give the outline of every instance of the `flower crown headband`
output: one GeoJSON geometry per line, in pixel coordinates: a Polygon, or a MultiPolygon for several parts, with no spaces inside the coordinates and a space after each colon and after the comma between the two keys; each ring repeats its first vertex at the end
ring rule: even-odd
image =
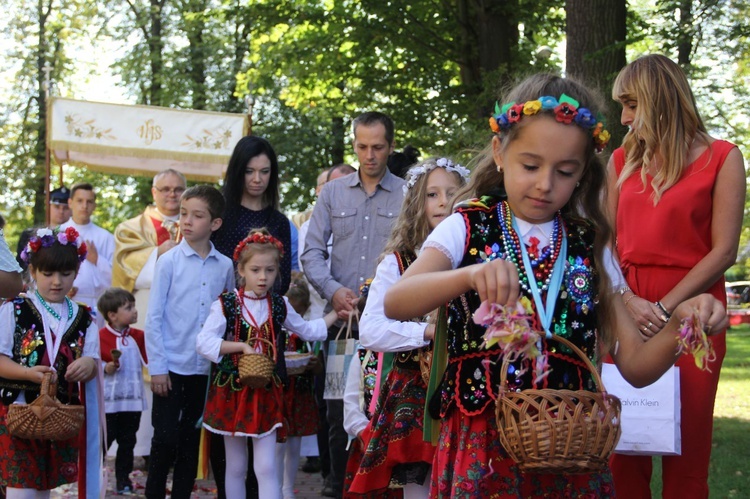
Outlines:
{"type": "Polygon", "coordinates": [[[544,110],[553,110],[557,121],[568,125],[573,122],[585,130],[590,131],[594,140],[596,151],[602,153],[610,138],[610,133],[604,129],[602,121],[593,116],[590,110],[580,106],[579,102],[566,94],[562,94],[559,100],[551,96],[542,96],[537,99],[519,103],[511,102],[501,107],[497,102],[495,106],[495,115],[490,117],[489,122],[491,128],[494,133],[499,133],[504,130],[508,130],[514,124],[520,121],[523,116],[532,116],[544,110]]]}
{"type": "Polygon", "coordinates": [[[405,195],[408,190],[414,186],[421,175],[428,173],[439,167],[444,169],[449,172],[457,172],[464,180],[468,180],[470,173],[469,169],[459,164],[455,164],[448,158],[442,157],[434,161],[426,161],[419,166],[410,168],[407,172],[407,182],[403,189],[405,195]]]}
{"type": "Polygon", "coordinates": [[[46,228],[37,229],[34,235],[31,236],[26,246],[22,251],[20,257],[28,265],[32,254],[38,251],[42,248],[48,248],[53,246],[56,241],[62,245],[70,245],[76,247],[79,261],[84,262],[87,252],[87,246],[79,236],[78,231],[73,227],[69,227],[64,230],[57,228],[52,229],[46,228]]]}
{"type": "Polygon", "coordinates": [[[238,261],[242,252],[248,244],[272,244],[280,252],[280,256],[283,257],[284,253],[283,244],[273,236],[260,233],[254,233],[241,241],[236,247],[233,256],[234,261],[238,261]]]}

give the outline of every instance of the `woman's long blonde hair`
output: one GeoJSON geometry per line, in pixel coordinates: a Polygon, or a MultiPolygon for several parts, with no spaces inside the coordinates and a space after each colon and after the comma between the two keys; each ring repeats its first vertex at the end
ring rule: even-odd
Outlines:
{"type": "Polygon", "coordinates": [[[691,145],[695,139],[709,143],[707,132],[697,109],[694,96],[684,73],[678,65],[663,55],[653,54],[640,57],[621,70],[613,85],[612,98],[619,102],[635,101],[637,105],[632,129],[625,136],[622,145],[625,150],[625,165],[617,183],[618,189],[628,177],[639,171],[645,189],[648,181],[647,173],[652,173],[651,185],[654,191],[654,204],[656,205],[663,193],[679,180],[687,166],[691,145]],[[657,155],[661,162],[649,171],[657,155]]]}

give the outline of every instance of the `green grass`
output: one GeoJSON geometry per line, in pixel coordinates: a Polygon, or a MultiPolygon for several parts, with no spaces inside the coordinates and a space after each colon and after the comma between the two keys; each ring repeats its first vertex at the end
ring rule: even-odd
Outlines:
{"type": "MultiPolygon", "coordinates": [[[[727,352],[722,368],[716,401],[714,419],[713,444],[709,475],[710,498],[736,498],[747,497],[750,490],[750,325],[744,324],[730,328],[727,334],[727,352]]],[[[661,497],[661,460],[657,458],[654,462],[654,470],[652,482],[653,497],[661,497]]]]}

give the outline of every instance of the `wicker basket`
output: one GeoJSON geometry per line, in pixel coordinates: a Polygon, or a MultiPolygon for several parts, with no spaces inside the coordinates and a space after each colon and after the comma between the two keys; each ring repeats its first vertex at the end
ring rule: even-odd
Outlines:
{"type": "MultiPolygon", "coordinates": [[[[560,336],[552,336],[553,339],[567,346],[581,358],[591,372],[600,392],[542,389],[529,389],[518,392],[507,391],[496,403],[496,415],[500,441],[507,452],[522,471],[538,473],[585,473],[605,469],[621,433],[620,420],[621,406],[619,398],[606,393],[598,371],[587,357],[573,344],[560,336]]],[[[504,359],[501,370],[501,386],[505,385],[509,363],[504,359]]]]}
{"type": "Polygon", "coordinates": [[[65,440],[78,436],[84,420],[85,410],[82,405],[64,405],[56,397],[57,383],[51,383],[52,373],[48,372],[44,374],[39,397],[29,404],[11,404],[8,409],[6,420],[9,433],[14,437],[26,439],[57,440],[65,440]]]}
{"type": "Polygon", "coordinates": [[[309,353],[285,352],[285,359],[287,374],[289,376],[297,376],[304,373],[313,355],[309,353]]]}
{"type": "Polygon", "coordinates": [[[277,355],[275,345],[266,339],[254,337],[249,339],[248,343],[255,341],[265,343],[269,346],[272,353],[272,357],[260,352],[241,355],[238,362],[238,366],[241,383],[250,388],[261,388],[267,385],[270,381],[274,372],[277,355]]]}
{"type": "Polygon", "coordinates": [[[429,385],[430,374],[433,354],[432,345],[430,347],[426,347],[422,349],[419,354],[419,366],[422,379],[426,385],[429,385]]]}

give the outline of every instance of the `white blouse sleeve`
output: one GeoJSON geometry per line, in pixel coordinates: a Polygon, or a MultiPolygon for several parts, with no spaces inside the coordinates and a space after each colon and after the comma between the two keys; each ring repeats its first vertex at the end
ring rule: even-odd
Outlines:
{"type": "Polygon", "coordinates": [[[196,337],[196,349],[197,353],[214,363],[220,362],[223,356],[219,354],[223,339],[223,335],[226,329],[226,318],[224,315],[222,305],[220,300],[216,300],[212,304],[207,318],[203,327],[196,337]]]}
{"type": "Polygon", "coordinates": [[[460,264],[464,256],[464,252],[466,233],[464,218],[460,213],[454,213],[445,219],[432,231],[423,244],[422,249],[431,248],[436,249],[445,255],[450,261],[453,269],[457,268],[460,264]]]}
{"type": "Polygon", "coordinates": [[[620,266],[609,246],[606,246],[603,252],[603,257],[605,270],[611,281],[612,291],[616,291],[626,286],[626,282],[620,266]]]}
{"type": "Polygon", "coordinates": [[[100,343],[99,330],[95,319],[92,317],[91,323],[86,331],[85,337],[84,348],[82,354],[84,356],[99,359],[101,358],[100,343]]]}
{"type": "Polygon", "coordinates": [[[419,322],[397,321],[387,318],[384,312],[384,298],[387,291],[400,277],[397,259],[394,254],[388,254],[378,266],[375,277],[371,283],[366,305],[359,324],[360,341],[363,347],[383,352],[393,352],[410,350],[428,345],[429,341],[424,341],[424,332],[428,324],[419,322]]]}
{"type": "Polygon", "coordinates": [[[288,298],[284,296],[284,301],[286,305],[287,311],[284,327],[290,332],[296,334],[305,341],[321,341],[327,339],[327,326],[323,318],[316,319],[309,321],[305,321],[303,317],[298,314],[290,304],[288,298]]]}
{"type": "Polygon", "coordinates": [[[7,356],[12,358],[13,342],[15,327],[16,327],[14,311],[14,304],[11,302],[5,302],[0,308],[0,354],[7,356]]]}
{"type": "Polygon", "coordinates": [[[343,399],[344,409],[344,414],[343,425],[346,432],[352,437],[357,437],[362,430],[366,427],[369,422],[360,404],[361,392],[360,388],[362,375],[362,369],[358,351],[356,351],[351,361],[347,375],[344,395],[343,399]]]}

